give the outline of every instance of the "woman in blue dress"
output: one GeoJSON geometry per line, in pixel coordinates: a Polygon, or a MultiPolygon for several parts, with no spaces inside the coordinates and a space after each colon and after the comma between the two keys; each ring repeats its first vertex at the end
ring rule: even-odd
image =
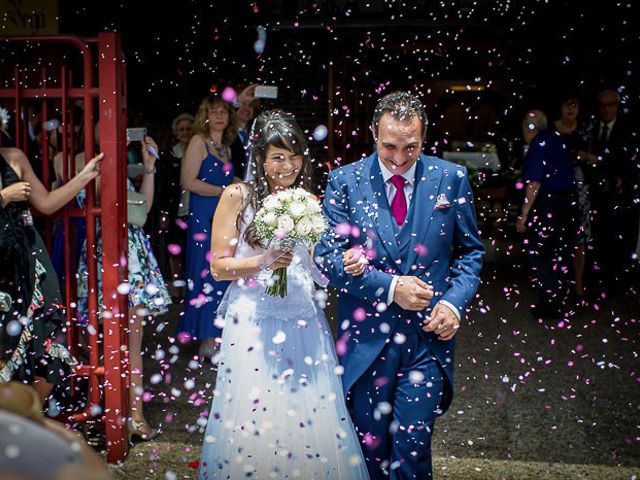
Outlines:
{"type": "Polygon", "coordinates": [[[215,282],[210,272],[210,239],[212,220],[222,192],[234,179],[234,170],[231,161],[231,151],[229,146],[236,138],[235,115],[230,105],[217,96],[211,96],[203,100],[196,115],[193,128],[195,133],[190,142],[182,164],[181,181],[182,187],[190,193],[186,256],[186,269],[185,273],[187,284],[184,314],[178,326],[178,332],[200,342],[200,356],[211,356],[214,350],[215,338],[220,336],[222,329],[214,324],[215,312],[230,282],[215,282]]]}

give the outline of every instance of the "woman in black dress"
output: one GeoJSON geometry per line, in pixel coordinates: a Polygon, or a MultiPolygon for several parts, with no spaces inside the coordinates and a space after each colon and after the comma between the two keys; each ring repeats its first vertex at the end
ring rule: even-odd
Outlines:
{"type": "MultiPolygon", "coordinates": [[[[41,401],[45,401],[54,385],[62,381],[75,361],[67,349],[66,343],[64,304],[56,274],[43,242],[33,225],[29,204],[44,214],[51,214],[68,203],[88,183],[98,175],[103,154],[99,154],[88,162],[81,172],[62,187],[50,192],[42,184],[34,172],[25,154],[20,149],[0,147],[0,294],[3,300],[0,310],[0,383],[15,380],[33,384],[39,394],[41,401]]],[[[5,127],[0,117],[0,138],[5,127]]]]}

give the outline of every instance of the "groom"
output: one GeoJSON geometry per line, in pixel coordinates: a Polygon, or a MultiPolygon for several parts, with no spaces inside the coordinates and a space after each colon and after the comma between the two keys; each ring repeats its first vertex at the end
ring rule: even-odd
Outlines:
{"type": "Polygon", "coordinates": [[[323,209],[331,227],[314,251],[333,287],[340,289],[338,350],[344,370],[343,385],[351,406],[353,420],[362,442],[365,459],[372,479],[432,479],[431,438],[436,417],[444,413],[451,403],[456,332],[477,289],[484,251],[476,224],[472,193],[465,168],[421,153],[426,134],[427,118],[420,100],[410,93],[396,91],[378,101],[371,126],[377,152],[362,160],[336,170],[330,174],[323,209]],[[343,253],[356,246],[362,246],[369,263],[363,274],[356,276],[346,273],[343,253]]]}

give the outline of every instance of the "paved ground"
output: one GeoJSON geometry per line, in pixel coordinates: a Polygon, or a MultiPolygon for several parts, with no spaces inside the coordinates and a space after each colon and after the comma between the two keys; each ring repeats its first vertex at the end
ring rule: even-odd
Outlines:
{"type": "MultiPolygon", "coordinates": [[[[577,310],[571,320],[563,324],[537,323],[528,309],[534,298],[519,258],[494,249],[488,256],[476,309],[458,334],[455,398],[451,409],[437,424],[434,439],[436,478],[467,479],[640,479],[640,324],[640,295],[628,294],[593,300],[596,306],[577,310]]],[[[170,337],[178,320],[178,307],[148,327],[147,344],[153,354],[157,346],[165,353],[162,361],[149,357],[146,368],[149,387],[155,396],[146,407],[151,424],[163,424],[164,434],[156,441],[134,447],[124,465],[116,470],[121,478],[144,479],[198,478],[196,465],[215,374],[211,367],[199,368],[191,359],[195,352],[191,346],[178,348],[170,337]]]]}

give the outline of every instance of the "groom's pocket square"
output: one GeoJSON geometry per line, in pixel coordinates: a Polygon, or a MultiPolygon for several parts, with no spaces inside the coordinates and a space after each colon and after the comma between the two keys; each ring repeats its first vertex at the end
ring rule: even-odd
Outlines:
{"type": "Polygon", "coordinates": [[[437,195],[435,206],[434,208],[437,210],[449,208],[451,204],[444,193],[437,195]]]}

